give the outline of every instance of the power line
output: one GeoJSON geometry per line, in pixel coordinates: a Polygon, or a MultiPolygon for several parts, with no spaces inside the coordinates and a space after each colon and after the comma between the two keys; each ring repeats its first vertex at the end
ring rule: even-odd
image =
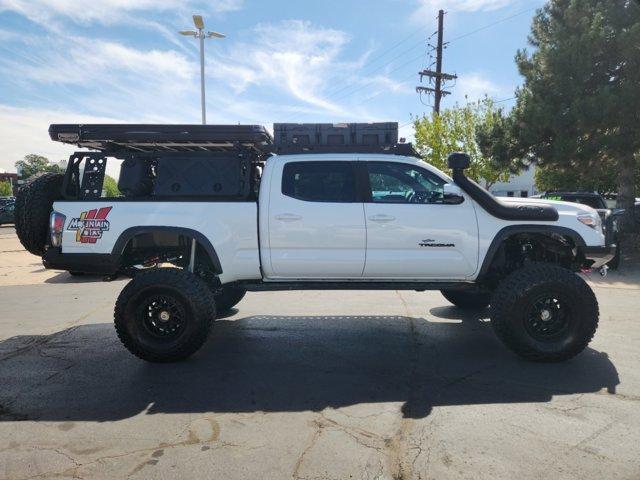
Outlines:
{"type": "MultiPolygon", "coordinates": [[[[330,96],[326,98],[327,100],[332,99],[335,101],[340,100],[346,98],[367,87],[375,83],[375,79],[364,84],[359,86],[352,91],[340,96],[336,98],[330,96]]],[[[421,53],[416,57],[412,58],[406,62],[399,65],[395,68],[389,71],[388,74],[393,73],[423,57],[423,53],[421,53]]]]}
{"type": "MultiPolygon", "coordinates": [[[[404,43],[412,37],[426,29],[428,27],[424,26],[415,30],[411,33],[394,44],[372,59],[365,62],[363,66],[371,66],[399,46],[404,43]]],[[[360,72],[362,74],[370,75],[380,70],[406,54],[414,50],[419,46],[423,44],[423,39],[412,45],[409,48],[404,50],[391,59],[390,61],[386,62],[372,70],[360,72]]],[[[329,92],[327,93],[332,96],[351,87],[348,85],[329,92]]]]}
{"type": "MultiPolygon", "coordinates": [[[[382,90],[370,96],[357,103],[353,104],[353,106],[358,106],[362,104],[372,100],[372,99],[377,97],[384,93],[387,93],[383,90],[382,90]]],[[[412,72],[408,77],[406,77],[399,81],[401,83],[405,82],[409,80],[415,76],[412,72]]]]}
{"type": "MultiPolygon", "coordinates": [[[[447,42],[448,45],[453,42],[490,28],[496,25],[537,9],[539,7],[532,7],[518,12],[510,16],[503,18],[484,26],[461,35],[447,42]]],[[[367,87],[376,81],[372,81],[357,87],[344,95],[338,95],[353,88],[353,85],[347,85],[335,90],[328,92],[327,100],[340,100],[348,97],[367,87]]],[[[414,50],[419,46],[424,44],[424,40],[420,40],[419,42],[412,44],[409,48],[402,51],[396,55],[390,60],[380,65],[372,70],[362,72],[362,75],[371,75],[392,64],[401,57],[414,50]]],[[[405,42],[410,38],[425,29],[427,27],[421,27],[394,44],[372,60],[365,63],[365,65],[371,65],[401,44],[405,42]]],[[[386,73],[390,74],[394,72],[423,56],[422,53],[419,57],[413,58],[392,70],[386,73]]]]}
{"type": "MultiPolygon", "coordinates": [[[[363,71],[360,75],[366,75],[371,76],[371,75],[380,71],[386,67],[392,64],[397,60],[406,54],[416,49],[417,46],[423,45],[423,39],[421,41],[413,45],[409,49],[404,50],[389,61],[382,64],[372,70],[367,71],[363,71]]],[[[353,85],[347,85],[333,91],[329,91],[327,99],[331,99],[340,93],[353,87],[353,85]]],[[[422,53],[416,58],[421,58],[423,54],[422,53]]],[[[415,59],[410,60],[414,61],[415,59]]],[[[403,66],[407,64],[403,64],[403,66]]]]}
{"type": "Polygon", "coordinates": [[[383,57],[388,53],[393,50],[398,46],[405,42],[410,38],[422,31],[426,29],[426,26],[422,26],[405,37],[401,40],[397,42],[387,49],[383,51],[384,52],[365,63],[372,64],[378,60],[383,57]]]}
{"type": "Polygon", "coordinates": [[[508,17],[503,18],[484,26],[461,35],[452,39],[447,43],[452,43],[472,35],[479,32],[490,28],[496,25],[537,9],[539,7],[532,7],[534,8],[529,8],[516,13],[508,17]]]}
{"type": "Polygon", "coordinates": [[[493,103],[501,103],[516,99],[517,97],[513,96],[515,97],[505,98],[507,99],[497,100],[493,101],[493,103]]]}

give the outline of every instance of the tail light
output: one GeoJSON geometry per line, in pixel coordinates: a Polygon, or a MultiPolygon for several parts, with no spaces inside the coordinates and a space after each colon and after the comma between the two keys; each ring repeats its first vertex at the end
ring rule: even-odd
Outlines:
{"type": "Polygon", "coordinates": [[[55,211],[51,213],[50,220],[50,242],[52,247],[60,247],[62,242],[62,238],[66,216],[55,211]]]}

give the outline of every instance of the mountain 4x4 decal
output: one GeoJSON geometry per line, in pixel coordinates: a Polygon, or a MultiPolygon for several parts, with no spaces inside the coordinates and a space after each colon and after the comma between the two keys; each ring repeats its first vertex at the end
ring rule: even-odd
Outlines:
{"type": "Polygon", "coordinates": [[[81,213],[79,218],[72,218],[67,229],[76,231],[76,242],[85,243],[95,243],[101,238],[104,231],[108,231],[110,225],[107,217],[112,208],[111,206],[91,210],[81,213]]]}

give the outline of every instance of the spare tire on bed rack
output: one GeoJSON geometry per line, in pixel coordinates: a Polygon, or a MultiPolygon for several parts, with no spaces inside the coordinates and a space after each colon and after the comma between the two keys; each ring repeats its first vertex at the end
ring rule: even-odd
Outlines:
{"type": "Polygon", "coordinates": [[[44,252],[47,241],[50,214],[52,210],[53,202],[62,198],[61,192],[64,174],[55,173],[44,173],[31,181],[21,188],[16,196],[15,211],[15,226],[18,237],[24,248],[34,255],[41,256],[44,252]]]}

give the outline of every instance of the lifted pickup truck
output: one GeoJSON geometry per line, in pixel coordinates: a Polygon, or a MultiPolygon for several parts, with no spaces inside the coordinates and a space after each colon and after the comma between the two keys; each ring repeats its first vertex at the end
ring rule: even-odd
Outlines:
{"type": "Polygon", "coordinates": [[[499,338],[516,353],[534,361],[561,361],[572,357],[586,348],[598,325],[598,304],[592,291],[576,271],[603,269],[615,252],[615,246],[607,244],[598,212],[584,205],[540,200],[497,199],[464,175],[470,158],[457,152],[449,157],[452,178],[420,159],[409,144],[397,143],[397,124],[275,124],[275,140],[260,126],[51,125],[51,138],[96,150],[72,154],[66,176],[44,175],[23,189],[17,199],[17,229],[24,246],[42,257],[47,268],[133,277],[120,294],[115,309],[116,334],[133,354],[148,361],[163,362],[179,360],[196,352],[204,343],[217,312],[232,309],[248,291],[307,289],[337,289],[440,290],[446,299],[462,308],[489,308],[492,325],[499,338]],[[119,184],[123,197],[105,198],[100,196],[107,158],[123,159],[119,184]]]}

